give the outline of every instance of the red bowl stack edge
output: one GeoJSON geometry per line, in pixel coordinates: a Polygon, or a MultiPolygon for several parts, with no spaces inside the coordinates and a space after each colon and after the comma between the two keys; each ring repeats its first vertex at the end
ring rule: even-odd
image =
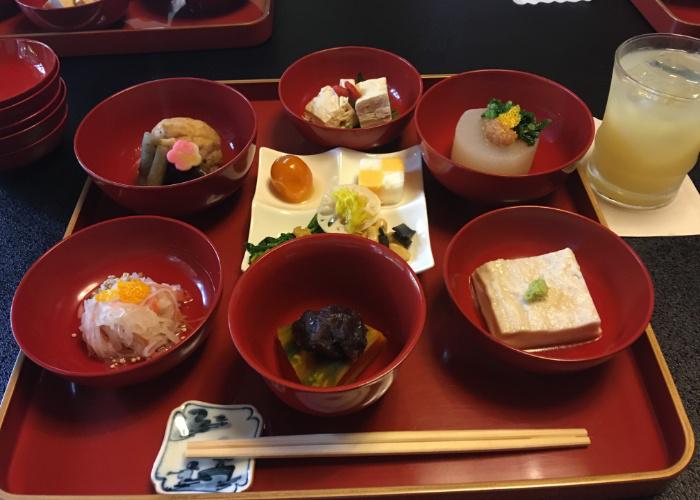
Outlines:
{"type": "Polygon", "coordinates": [[[58,144],[67,119],[66,86],[59,74],[60,63],[55,53],[45,44],[31,39],[0,39],[0,67],[3,73],[11,74],[12,78],[0,79],[0,172],[22,167],[38,159],[52,151],[58,144]]]}

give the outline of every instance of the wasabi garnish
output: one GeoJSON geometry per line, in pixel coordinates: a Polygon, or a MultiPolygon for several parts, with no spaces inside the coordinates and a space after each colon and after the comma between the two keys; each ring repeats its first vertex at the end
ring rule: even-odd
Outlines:
{"type": "Polygon", "coordinates": [[[541,277],[532,281],[529,285],[524,295],[525,302],[530,303],[544,300],[548,293],[548,287],[545,280],[541,277]]]}

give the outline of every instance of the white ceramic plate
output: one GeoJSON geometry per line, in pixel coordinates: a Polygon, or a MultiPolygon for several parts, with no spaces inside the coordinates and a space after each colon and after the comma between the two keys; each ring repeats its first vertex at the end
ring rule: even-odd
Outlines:
{"type": "Polygon", "coordinates": [[[242,458],[218,460],[212,459],[185,459],[185,450],[187,441],[197,441],[259,437],[263,426],[262,418],[256,409],[249,405],[223,405],[211,404],[198,401],[187,401],[170,413],[162,445],[151,472],[151,480],[158,493],[190,493],[239,492],[245,490],[252,484],[253,478],[254,460],[250,458],[242,458]]]}
{"type": "MultiPolygon", "coordinates": [[[[359,169],[360,160],[364,158],[399,157],[403,160],[406,172],[403,198],[400,203],[382,207],[380,214],[387,222],[389,227],[404,223],[416,231],[411,249],[412,257],[409,263],[415,272],[419,273],[435,266],[430,244],[426,203],[423,187],[421,150],[418,145],[398,152],[386,154],[369,154],[343,148],[336,148],[320,154],[312,155],[299,155],[311,169],[314,181],[314,191],[311,199],[296,204],[284,202],[273,191],[270,184],[270,174],[271,166],[275,159],[286,154],[269,148],[260,148],[258,174],[256,188],[252,203],[251,218],[248,241],[256,244],[267,236],[277,237],[282,233],[290,232],[297,226],[306,226],[314,215],[323,193],[334,185],[354,183],[359,169]]],[[[249,255],[246,251],[241,266],[242,271],[247,269],[249,255]]]]}

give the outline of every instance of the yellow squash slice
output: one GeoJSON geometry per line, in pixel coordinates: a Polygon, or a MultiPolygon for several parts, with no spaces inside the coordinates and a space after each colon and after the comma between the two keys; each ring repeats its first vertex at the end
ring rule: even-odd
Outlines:
{"type": "Polygon", "coordinates": [[[278,329],[278,339],[287,358],[300,381],[304,385],[316,387],[334,387],[340,384],[352,383],[380,353],[386,344],[386,337],[379,331],[367,325],[367,344],[365,349],[355,362],[348,360],[327,360],[317,356],[313,353],[299,348],[294,341],[291,324],[278,329]]]}

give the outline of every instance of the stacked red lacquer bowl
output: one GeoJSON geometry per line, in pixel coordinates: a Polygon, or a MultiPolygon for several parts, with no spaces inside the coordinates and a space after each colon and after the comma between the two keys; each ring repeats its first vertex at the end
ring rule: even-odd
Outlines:
{"type": "Polygon", "coordinates": [[[46,45],[36,41],[27,39],[1,39],[0,44],[0,113],[0,171],[10,170],[30,164],[52,151],[58,144],[67,119],[66,88],[64,81],[59,77],[59,60],[55,53],[46,45]]]}

